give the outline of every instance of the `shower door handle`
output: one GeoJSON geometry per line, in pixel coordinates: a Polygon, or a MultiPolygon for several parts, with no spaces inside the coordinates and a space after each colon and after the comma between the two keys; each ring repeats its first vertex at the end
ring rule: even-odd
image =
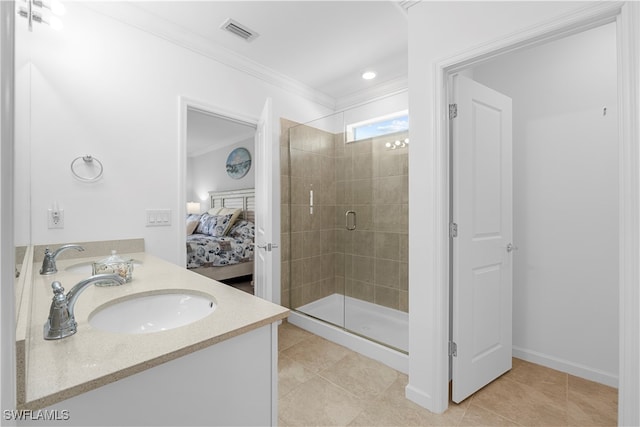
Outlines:
{"type": "Polygon", "coordinates": [[[350,231],[355,230],[356,228],[356,212],[351,210],[347,210],[345,214],[345,228],[350,231]],[[352,216],[352,220],[351,225],[349,220],[350,216],[352,216]]]}

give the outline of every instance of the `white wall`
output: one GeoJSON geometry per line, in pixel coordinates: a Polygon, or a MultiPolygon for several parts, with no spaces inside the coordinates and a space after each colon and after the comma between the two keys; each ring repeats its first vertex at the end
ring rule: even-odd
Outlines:
{"type": "Polygon", "coordinates": [[[514,255],[513,308],[513,343],[515,356],[617,387],[618,367],[618,186],[619,169],[618,162],[616,35],[615,23],[604,26],[547,44],[506,56],[474,68],[473,79],[511,97],[513,101],[513,156],[514,244],[520,248],[514,255]]]}
{"type": "MultiPolygon", "coordinates": [[[[126,25],[92,11],[79,2],[69,2],[64,20],[65,28],[58,33],[44,26],[29,34],[23,24],[18,28],[17,37],[33,39],[30,110],[31,122],[31,243],[38,244],[144,237],[148,252],[178,264],[182,263],[183,244],[180,239],[183,222],[177,219],[181,174],[179,158],[180,118],[179,97],[182,96],[246,116],[258,118],[267,97],[272,97],[274,118],[283,116],[301,122],[330,113],[326,108],[192,51],[126,25]],[[100,181],[88,184],[74,179],[69,170],[72,159],[89,153],[104,163],[104,176],[100,181]],[[174,220],[171,227],[145,227],[145,209],[172,209],[174,220]],[[65,229],[49,230],[46,223],[46,211],[55,201],[64,209],[65,229]]],[[[276,137],[273,149],[279,147],[276,137]]],[[[279,123],[275,120],[277,135],[279,123]]]]}
{"type": "Polygon", "coordinates": [[[205,212],[209,207],[208,191],[236,190],[255,187],[255,165],[253,164],[255,140],[252,138],[220,149],[214,150],[198,156],[188,158],[188,182],[190,183],[187,187],[187,200],[201,202],[201,211],[205,212]],[[246,148],[249,152],[252,159],[252,163],[251,167],[245,176],[239,179],[233,179],[227,174],[226,167],[226,161],[228,156],[231,151],[240,147],[246,148]]]}
{"type": "Polygon", "coordinates": [[[471,49],[501,40],[516,32],[536,26],[585,6],[583,2],[421,2],[409,8],[409,110],[411,116],[409,174],[409,267],[410,357],[408,397],[435,412],[443,412],[448,406],[448,373],[442,359],[446,354],[448,309],[446,304],[449,284],[442,282],[442,255],[438,242],[446,238],[446,226],[435,228],[445,223],[444,212],[435,209],[443,203],[438,197],[443,183],[439,180],[442,155],[436,129],[438,117],[434,117],[437,88],[436,63],[461,54],[471,49]]]}

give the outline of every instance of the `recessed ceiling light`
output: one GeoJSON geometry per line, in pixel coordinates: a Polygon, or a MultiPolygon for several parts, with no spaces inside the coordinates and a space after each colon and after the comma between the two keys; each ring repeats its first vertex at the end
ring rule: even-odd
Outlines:
{"type": "Polygon", "coordinates": [[[362,78],[366,80],[370,80],[375,78],[376,77],[376,73],[373,71],[367,71],[362,74],[362,78]]]}

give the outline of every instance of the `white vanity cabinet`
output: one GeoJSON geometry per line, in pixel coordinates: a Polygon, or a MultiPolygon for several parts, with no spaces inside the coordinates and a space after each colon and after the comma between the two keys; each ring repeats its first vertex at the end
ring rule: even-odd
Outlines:
{"type": "Polygon", "coordinates": [[[128,254],[138,262],[132,282],[119,286],[85,288],[75,304],[76,334],[57,340],[44,340],[43,325],[47,318],[52,297],[51,281],[60,281],[67,289],[87,277],[83,269],[92,259],[60,260],[56,276],[33,275],[31,292],[25,294],[30,300],[28,304],[25,339],[18,342],[24,348],[18,361],[18,425],[89,426],[260,426],[277,425],[278,339],[278,324],[288,316],[289,310],[144,253],[128,254]],[[216,304],[212,314],[186,325],[153,333],[116,333],[93,328],[90,321],[92,314],[117,302],[158,293],[184,293],[204,296],[216,304]]]}
{"type": "MultiPolygon", "coordinates": [[[[59,417],[60,421],[48,421],[45,425],[84,426],[259,426],[277,425],[277,324],[273,323],[221,342],[55,404],[46,408],[40,413],[34,410],[33,415],[59,417]]],[[[43,421],[22,421],[19,425],[43,425],[43,421]]]]}

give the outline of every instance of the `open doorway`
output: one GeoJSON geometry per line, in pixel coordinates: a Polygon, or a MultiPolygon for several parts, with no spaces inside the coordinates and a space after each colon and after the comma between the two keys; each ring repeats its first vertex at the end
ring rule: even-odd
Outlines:
{"type": "MultiPolygon", "coordinates": [[[[509,54],[464,70],[460,74],[509,96],[513,101],[513,241],[511,249],[505,244],[501,255],[513,266],[513,352],[516,357],[614,387],[618,384],[619,259],[620,173],[616,46],[616,25],[611,23],[561,39],[509,54]]],[[[452,173],[452,189],[457,175],[455,169],[452,173]]],[[[455,289],[452,296],[452,309],[455,310],[455,289]]],[[[457,336],[450,339],[460,348],[457,336]]],[[[455,265],[451,270],[455,279],[455,265]]]]}
{"type": "Polygon", "coordinates": [[[218,114],[200,107],[188,106],[186,110],[186,178],[185,193],[187,202],[186,243],[186,268],[248,293],[254,294],[253,262],[255,227],[255,167],[254,163],[256,124],[218,114]]]}

